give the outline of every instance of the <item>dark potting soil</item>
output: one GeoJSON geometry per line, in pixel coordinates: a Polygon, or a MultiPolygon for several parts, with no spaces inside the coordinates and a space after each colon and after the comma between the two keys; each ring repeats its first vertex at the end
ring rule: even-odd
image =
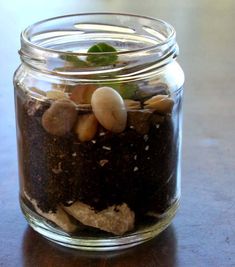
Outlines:
{"type": "MultiPolygon", "coordinates": [[[[79,141],[76,134],[70,133],[62,137],[53,136],[45,131],[41,124],[41,117],[50,104],[32,100],[23,101],[18,95],[17,100],[17,111],[20,143],[19,152],[21,159],[22,183],[27,194],[37,201],[39,208],[44,212],[55,211],[58,204],[70,205],[77,200],[90,205],[97,210],[101,210],[115,204],[126,203],[135,213],[137,219],[149,212],[162,213],[171,205],[176,193],[177,149],[178,140],[174,135],[173,121],[171,115],[160,116],[152,113],[149,119],[148,132],[138,131],[132,127],[127,127],[125,131],[119,134],[115,134],[101,129],[92,141],[84,142],[79,141]]],[[[129,114],[129,118],[133,115],[129,114]]]]}

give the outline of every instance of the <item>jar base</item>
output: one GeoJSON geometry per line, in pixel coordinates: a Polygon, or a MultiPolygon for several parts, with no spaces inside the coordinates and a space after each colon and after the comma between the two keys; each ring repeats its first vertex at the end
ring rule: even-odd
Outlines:
{"type": "Polygon", "coordinates": [[[155,224],[153,226],[147,227],[143,230],[140,230],[123,236],[104,238],[95,238],[87,237],[71,236],[60,230],[52,226],[43,218],[37,214],[27,207],[23,200],[20,201],[21,208],[26,219],[29,224],[35,231],[39,233],[47,239],[53,242],[63,246],[68,247],[75,249],[90,251],[108,251],[119,250],[129,248],[137,245],[147,241],[155,237],[165,229],[169,226],[179,206],[179,200],[176,200],[168,210],[164,214],[160,220],[155,224]]]}

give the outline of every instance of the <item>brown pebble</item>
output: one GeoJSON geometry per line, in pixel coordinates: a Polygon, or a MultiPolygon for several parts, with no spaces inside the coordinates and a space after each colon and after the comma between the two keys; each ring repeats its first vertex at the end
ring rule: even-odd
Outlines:
{"type": "Polygon", "coordinates": [[[55,90],[51,90],[46,92],[46,97],[49,99],[54,100],[63,99],[67,99],[67,93],[66,95],[63,91],[55,90]]]}
{"type": "Polygon", "coordinates": [[[86,115],[82,115],[78,116],[78,119],[75,128],[75,132],[77,133],[79,140],[83,142],[92,140],[96,134],[98,125],[98,122],[94,114],[84,114],[86,115]]]}
{"type": "Polygon", "coordinates": [[[89,104],[91,103],[91,99],[92,95],[96,89],[96,87],[94,85],[90,84],[87,84],[83,85],[77,85],[72,91],[71,96],[70,94],[70,99],[76,103],[77,104],[89,104]]]}
{"type": "Polygon", "coordinates": [[[149,99],[144,102],[144,108],[147,109],[151,109],[162,114],[171,113],[174,105],[174,100],[167,95],[156,95],[149,99]]]}
{"type": "Polygon", "coordinates": [[[129,110],[128,113],[128,119],[127,119],[129,128],[130,127],[133,127],[138,133],[143,134],[147,134],[149,131],[150,124],[150,120],[152,113],[151,111],[147,110],[129,110]]]}
{"type": "Polygon", "coordinates": [[[54,102],[52,104],[49,109],[47,109],[44,113],[42,117],[42,125],[45,130],[49,133],[53,135],[60,136],[62,136],[69,132],[72,128],[77,118],[77,113],[75,104],[72,101],[68,100],[62,99],[54,102]]]}
{"type": "Polygon", "coordinates": [[[124,102],[127,110],[137,110],[141,108],[141,104],[140,101],[137,101],[129,99],[125,99],[124,102]]]}

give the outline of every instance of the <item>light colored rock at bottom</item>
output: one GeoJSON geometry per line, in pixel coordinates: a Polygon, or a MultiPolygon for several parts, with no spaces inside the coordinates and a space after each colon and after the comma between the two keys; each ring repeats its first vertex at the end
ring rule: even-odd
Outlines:
{"type": "Polygon", "coordinates": [[[67,212],[76,219],[85,225],[97,228],[102,230],[108,232],[112,233],[116,235],[121,235],[133,229],[134,226],[135,216],[134,212],[130,210],[130,208],[124,203],[121,205],[114,205],[107,208],[99,212],[97,212],[88,205],[83,203],[79,201],[77,201],[69,207],[63,207],[67,212]]]}
{"type": "Polygon", "coordinates": [[[43,217],[53,222],[58,226],[65,231],[69,233],[71,233],[77,230],[77,225],[74,223],[72,221],[69,215],[59,206],[58,205],[57,209],[55,213],[50,212],[46,213],[44,212],[38,207],[37,202],[36,200],[31,198],[25,191],[24,193],[25,197],[30,201],[34,208],[37,213],[43,217]]]}

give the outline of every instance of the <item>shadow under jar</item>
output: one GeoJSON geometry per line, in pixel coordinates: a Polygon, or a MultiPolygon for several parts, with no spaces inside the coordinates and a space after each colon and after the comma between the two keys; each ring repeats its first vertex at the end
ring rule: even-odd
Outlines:
{"type": "Polygon", "coordinates": [[[22,33],[20,54],[22,63],[16,72],[14,77],[16,112],[21,208],[30,226],[48,239],[64,246],[88,250],[112,250],[130,247],[151,239],[169,225],[177,210],[180,194],[181,105],[184,77],[183,71],[176,61],[178,50],[175,38],[175,32],[171,25],[163,21],[145,17],[123,14],[95,13],[97,14],[81,14],[54,18],[37,23],[29,27],[22,33]]]}

